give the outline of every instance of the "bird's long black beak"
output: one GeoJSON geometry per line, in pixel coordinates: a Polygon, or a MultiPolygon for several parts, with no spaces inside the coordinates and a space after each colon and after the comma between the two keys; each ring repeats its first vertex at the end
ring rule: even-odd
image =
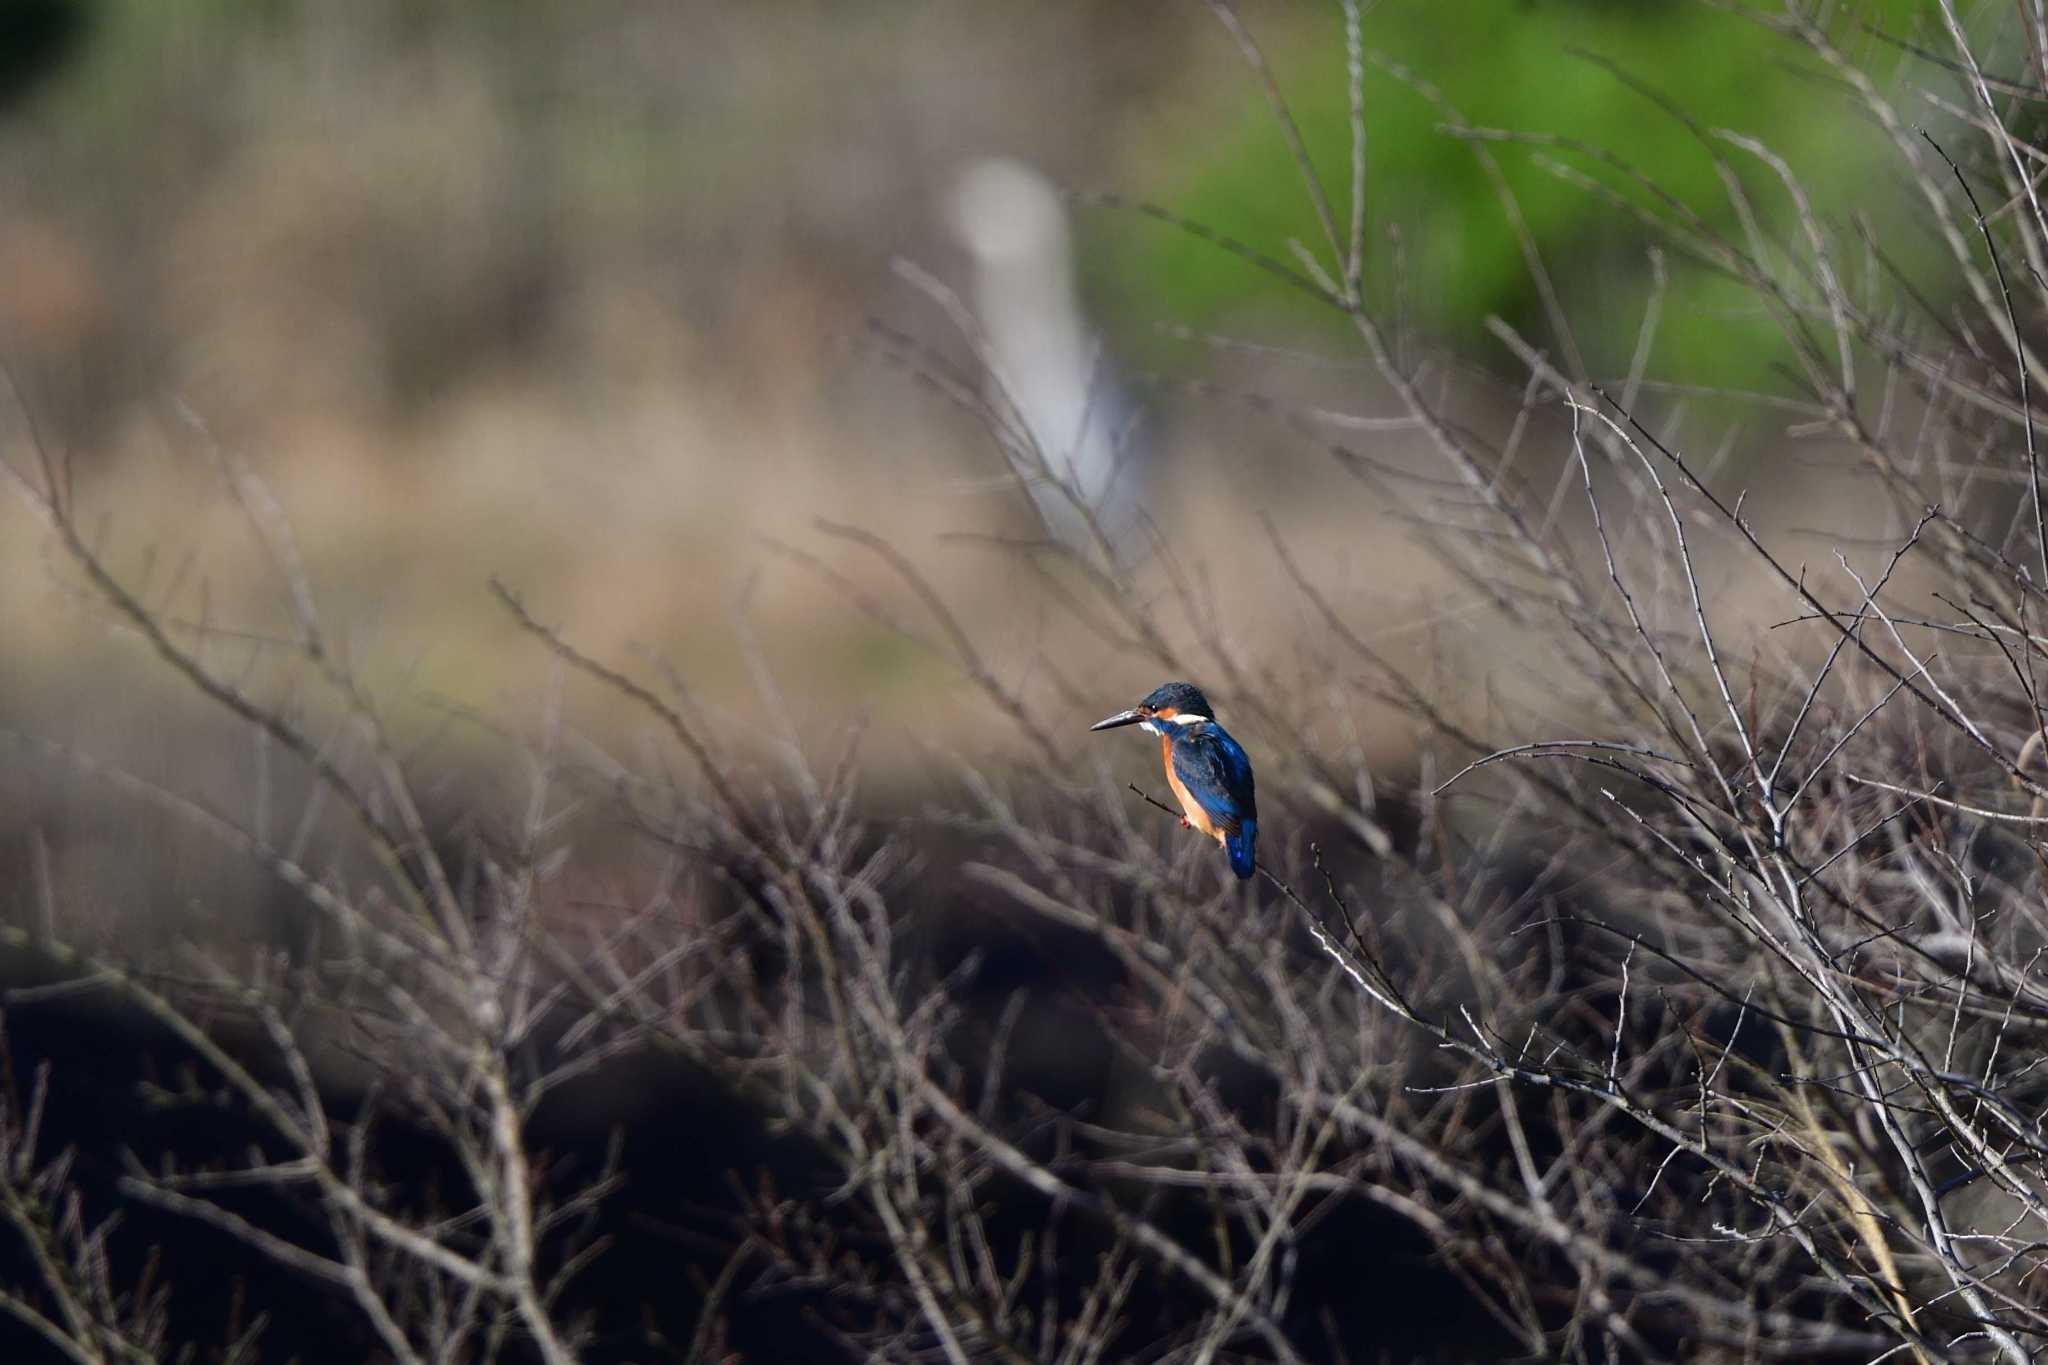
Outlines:
{"type": "Polygon", "coordinates": [[[1138,723],[1145,718],[1139,710],[1133,709],[1121,712],[1091,726],[1090,731],[1100,731],[1138,723]]]}

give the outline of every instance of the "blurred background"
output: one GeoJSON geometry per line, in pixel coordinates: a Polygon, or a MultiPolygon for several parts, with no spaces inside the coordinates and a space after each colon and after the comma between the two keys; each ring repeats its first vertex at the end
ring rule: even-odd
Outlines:
{"type": "MultiPolygon", "coordinates": [[[[219,451],[248,462],[297,536],[322,616],[407,743],[434,831],[467,830],[476,791],[543,711],[551,665],[489,593],[496,578],[587,653],[655,681],[672,671],[725,735],[770,746],[789,725],[831,759],[857,721],[865,792],[879,808],[914,806],[927,772],[1053,756],[1081,780],[1153,773],[1151,748],[1085,733],[1161,681],[1156,664],[1075,609],[1087,575],[1028,548],[1058,526],[976,414],[982,360],[1028,356],[1033,336],[1065,343],[1157,546],[1134,555],[1123,590],[1177,643],[1238,658],[1352,768],[1415,770],[1412,728],[1330,667],[1329,626],[1287,575],[1275,537],[1348,627],[1421,677],[1446,713],[1538,712],[1545,735],[1581,728],[1571,695],[1544,695],[1541,650],[1503,632],[1346,458],[1409,477],[1446,473],[1341,316],[1248,257],[1303,271],[1294,243],[1329,254],[1266,84],[1280,90],[1340,218],[1351,212],[1343,9],[1248,0],[1239,12],[1267,67],[1199,0],[710,4],[655,0],[0,0],[0,459],[33,477],[43,454],[68,470],[81,521],[127,584],[237,685],[270,698],[318,690],[272,641],[292,634],[292,606],[270,555],[221,480],[219,451]],[[938,650],[929,605],[889,562],[820,524],[858,528],[924,577],[1048,738],[1038,749],[938,650]],[[1009,274],[1019,240],[1071,256],[1074,319],[1060,274],[1009,274]],[[962,193],[993,156],[1011,193],[962,193]]],[[[1846,451],[1813,431],[1784,337],[1753,289],[1661,242],[1638,211],[1699,222],[1796,278],[1810,265],[1802,213],[1865,250],[1845,263],[1862,298],[1910,299],[1914,325],[1956,312],[1954,251],[1849,74],[1755,17],[1691,0],[1385,0],[1364,10],[1364,292],[1413,384],[1484,444],[1513,443],[1528,506],[1571,527],[1585,514],[1562,410],[1523,402],[1529,372],[1507,335],[1608,386],[1697,457],[1767,533],[1883,556],[1899,534],[1846,451]]],[[[92,601],[22,499],[0,496],[0,901],[16,920],[50,905],[138,951],[202,913],[277,930],[287,892],[172,819],[121,805],[18,736],[75,748],[264,826],[299,818],[287,764],[200,699],[92,601]]],[[[1915,80],[1901,107],[1938,137],[1968,141],[1936,7],[1924,0],[1798,8],[1880,92],[1915,80]]],[[[1257,760],[1274,845],[1312,827],[1298,756],[1205,676],[1257,760]]],[[[1789,614],[1777,586],[1756,573],[1708,582],[1725,640],[1789,614]]],[[[639,758],[655,751],[644,717],[578,686],[565,709],[575,729],[639,758]]],[[[1977,52],[2010,73],[2028,61],[2009,5],[1965,9],[1977,52]]],[[[556,891],[566,906],[611,870],[597,841],[556,891]]],[[[82,1034],[64,1077],[92,1077],[106,1050],[82,1034]]],[[[1909,424],[1913,398],[1884,391],[1884,420],[1909,424]]],[[[1047,1074],[1072,1034],[1044,1029],[1047,1074]]]]}
{"type": "MultiPolygon", "coordinates": [[[[33,436],[70,462],[87,518],[143,595],[261,669],[263,637],[287,631],[284,593],[206,453],[214,443],[251,463],[299,535],[325,620],[393,705],[528,706],[541,660],[487,594],[496,575],[598,658],[666,657],[704,701],[749,726],[772,704],[816,734],[868,717],[876,781],[927,751],[1017,751],[1015,730],[980,723],[956,668],[861,611],[819,563],[922,630],[929,618],[887,566],[816,529],[819,517],[876,533],[941,585],[999,675],[1079,723],[1144,693],[1155,670],[1085,629],[1007,542],[1045,534],[983,424],[912,371],[975,361],[934,282],[980,303],[956,192],[964,172],[991,155],[1016,159],[1068,192],[1076,284],[1146,514],[1208,596],[1231,649],[1312,687],[1323,626],[1283,576],[1260,522],[1268,517],[1336,607],[1386,649],[1448,657],[1468,604],[1326,451],[1333,440],[1397,469],[1432,459],[1338,315],[1233,254],[1127,206],[1159,204],[1283,262],[1320,230],[1259,79],[1226,26],[1202,3],[778,4],[9,0],[0,21],[0,354],[16,386],[6,457],[25,469],[33,436]],[[781,681],[773,704],[754,686],[743,638],[781,681]]],[[[1460,5],[1391,0],[1366,10],[1366,290],[1423,390],[1493,440],[1513,425],[1523,370],[1487,325],[1497,318],[1563,361],[1526,254],[1537,249],[1589,375],[1641,379],[1644,410],[1681,425],[1704,387],[1744,391],[1683,431],[1739,483],[1824,478],[1824,442],[1785,459],[1784,342],[1745,288],[1683,257],[1574,176],[1656,203],[1617,166],[1636,166],[1716,228],[1794,244],[1800,222],[1773,169],[1723,140],[1760,220],[1739,224],[1703,138],[1750,134],[1784,159],[1831,226],[1856,219],[1941,310],[1940,242],[1904,218],[1917,191],[1841,77],[1765,24],[1700,3],[1460,5]],[[1491,168],[1449,124],[1540,134],[1543,145],[1486,142],[1491,168]]],[[[0,509],[0,720],[178,769],[190,742],[153,702],[160,672],[81,605],[23,509],[0,509]]],[[[1344,29],[1338,5],[1254,4],[1242,11],[1341,215],[1349,208],[1344,29]]],[[[1927,6],[1894,0],[1824,17],[1841,51],[1882,79],[1936,38],[1927,6]]],[[[1543,497],[1569,452],[1554,406],[1531,423],[1518,471],[1543,497]]],[[[1482,631],[1462,693],[1478,699],[1526,671],[1490,660],[1482,631]]],[[[1857,522],[1854,499],[1758,499],[1766,517],[1830,507],[1835,531],[1857,522]]],[[[1407,742],[1366,719],[1346,740],[1387,758],[1407,742]]],[[[1163,584],[1157,555],[1132,575],[1138,594],[1163,584]]],[[[616,709],[577,719],[604,733],[616,709]]]]}

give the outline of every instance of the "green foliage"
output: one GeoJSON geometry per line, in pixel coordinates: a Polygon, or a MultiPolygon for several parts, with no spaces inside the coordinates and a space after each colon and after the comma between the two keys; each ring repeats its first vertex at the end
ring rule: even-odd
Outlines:
{"type": "MultiPolygon", "coordinates": [[[[1389,0],[1366,16],[1367,288],[1377,311],[1402,306],[1427,333],[1486,356],[1485,318],[1501,315],[1541,344],[1554,345],[1510,218],[1480,156],[1494,154],[1597,374],[1627,366],[1652,277],[1644,256],[1657,235],[1546,162],[1587,174],[1637,205],[1668,215],[1657,194],[1621,169],[1631,168],[1736,242],[1743,234],[1714,158],[1734,169],[1752,200],[1774,250],[1805,251],[1791,203],[1774,171],[1718,131],[1754,136],[1789,163],[1831,228],[1862,211],[1885,238],[1911,207],[1889,167],[1893,154],[1849,91],[1798,42],[1748,17],[1699,4],[1440,4],[1425,0],[1389,0]],[[1447,131],[1457,124],[1557,139],[1554,146],[1468,141],[1447,131]]],[[[1248,72],[1236,119],[1177,171],[1150,168],[1149,193],[1175,210],[1283,258],[1290,235],[1327,260],[1330,253],[1264,94],[1248,72]]],[[[1698,382],[1769,387],[1785,353],[1776,324],[1711,270],[1676,252],[1653,368],[1698,382]]],[[[1275,291],[1242,261],[1165,228],[1119,229],[1096,269],[1111,298],[1145,298],[1199,324],[1242,315],[1251,299],[1270,310],[1275,291]]],[[[1348,209],[1349,116],[1342,23],[1333,6],[1258,31],[1343,228],[1348,209]]],[[[1836,19],[1830,37],[1884,85],[1903,57],[1871,31],[1922,38],[1929,11],[1909,0],[1883,0],[1836,19]]],[[[1335,328],[1342,320],[1302,296],[1289,328],[1311,319],[1335,328]]],[[[1917,240],[1900,249],[1910,264],[1927,245],[1917,240]]]]}

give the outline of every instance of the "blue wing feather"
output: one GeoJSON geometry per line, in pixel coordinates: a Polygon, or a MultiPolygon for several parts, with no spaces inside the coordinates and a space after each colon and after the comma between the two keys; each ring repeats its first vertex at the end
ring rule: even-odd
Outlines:
{"type": "Polygon", "coordinates": [[[1251,763],[1241,746],[1220,727],[1210,723],[1192,727],[1174,737],[1171,753],[1174,774],[1222,832],[1233,870],[1241,878],[1249,878],[1254,870],[1257,811],[1251,763]]]}

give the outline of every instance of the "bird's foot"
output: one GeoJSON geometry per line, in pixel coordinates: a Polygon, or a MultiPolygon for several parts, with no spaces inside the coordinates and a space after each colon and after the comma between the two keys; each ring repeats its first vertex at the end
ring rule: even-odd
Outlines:
{"type": "Polygon", "coordinates": [[[1184,829],[1191,829],[1192,827],[1191,822],[1185,817],[1180,818],[1180,827],[1184,829]]]}

